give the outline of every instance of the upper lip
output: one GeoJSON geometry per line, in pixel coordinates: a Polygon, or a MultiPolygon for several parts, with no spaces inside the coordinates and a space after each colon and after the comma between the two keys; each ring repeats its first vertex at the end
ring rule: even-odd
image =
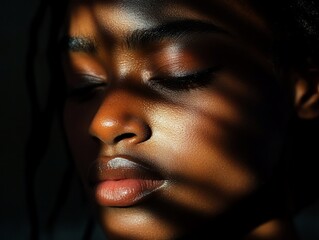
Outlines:
{"type": "Polygon", "coordinates": [[[131,156],[118,156],[108,157],[106,156],[100,157],[91,165],[89,169],[88,176],[90,185],[94,185],[99,182],[111,180],[136,179],[161,180],[164,178],[152,167],[144,164],[143,160],[130,157],[131,156]]]}

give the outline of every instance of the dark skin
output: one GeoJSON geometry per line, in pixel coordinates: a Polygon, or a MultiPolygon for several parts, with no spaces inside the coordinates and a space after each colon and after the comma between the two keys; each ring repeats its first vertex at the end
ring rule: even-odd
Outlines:
{"type": "MultiPolygon", "coordinates": [[[[65,126],[69,143],[77,168],[101,225],[108,239],[178,239],[187,236],[200,236],[209,234],[209,239],[230,235],[238,239],[297,239],[291,222],[285,215],[277,212],[276,200],[280,201],[280,190],[269,191],[277,165],[281,160],[288,122],[295,111],[302,118],[316,118],[317,113],[298,101],[307,91],[302,87],[308,81],[293,71],[287,75],[296,81],[283,81],[274,69],[273,54],[270,50],[274,39],[270,25],[245,0],[182,1],[73,1],[70,5],[65,34],[69,37],[69,50],[62,56],[69,94],[65,104],[65,126]]],[[[313,91],[311,101],[318,100],[317,92],[313,91]]]]}

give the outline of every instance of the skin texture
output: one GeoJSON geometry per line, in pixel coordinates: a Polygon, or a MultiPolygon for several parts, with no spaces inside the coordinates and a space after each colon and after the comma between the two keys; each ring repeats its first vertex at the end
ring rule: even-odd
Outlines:
{"type": "MultiPolygon", "coordinates": [[[[70,147],[79,173],[102,227],[109,239],[177,239],[193,232],[200,235],[206,233],[205,228],[209,228],[211,237],[230,234],[241,237],[253,232],[249,239],[259,239],[259,231],[253,229],[278,216],[264,213],[262,209],[272,209],[272,198],[263,193],[271,179],[281,155],[290,108],[287,100],[291,94],[275,73],[270,49],[272,42],[272,31],[265,20],[244,1],[231,0],[197,1],[94,1],[71,2],[65,28],[68,39],[67,51],[62,55],[69,93],[65,106],[65,126],[70,147]],[[130,179],[144,178],[151,179],[149,190],[140,190],[140,194],[128,194],[115,189],[111,194],[112,201],[106,200],[109,193],[102,189],[114,189],[100,184],[101,191],[94,190],[97,182],[105,182],[111,174],[130,179]],[[156,37],[142,38],[137,32],[166,26],[175,24],[171,33],[181,28],[180,34],[165,34],[156,32],[156,37]],[[128,159],[128,167],[125,161],[114,161],[121,167],[111,166],[110,161],[115,158],[128,159]]],[[[278,231],[278,226],[286,225],[274,220],[268,227],[260,227],[262,235],[277,239],[270,233],[280,236],[285,233],[278,231]]],[[[132,190],[140,189],[140,182],[135,181],[120,185],[125,188],[130,184],[132,190]]]]}

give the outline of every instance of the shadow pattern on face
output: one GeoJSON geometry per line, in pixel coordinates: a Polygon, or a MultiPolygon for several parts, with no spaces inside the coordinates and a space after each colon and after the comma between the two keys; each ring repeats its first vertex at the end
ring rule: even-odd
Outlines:
{"type": "MultiPolygon", "coordinates": [[[[151,202],[144,207],[157,211],[158,217],[176,224],[180,223],[182,227],[189,226],[192,230],[194,221],[199,228],[195,227],[194,236],[191,232],[185,239],[201,236],[203,229],[213,232],[218,237],[226,237],[229,232],[229,237],[242,235],[265,220],[280,215],[286,215],[285,207],[286,201],[285,193],[281,191],[281,187],[286,184],[287,178],[284,168],[286,163],[279,163],[277,171],[271,180],[255,192],[235,204],[224,214],[213,219],[198,214],[194,210],[181,206],[178,202],[166,201],[162,199],[154,206],[151,202]],[[163,212],[161,206],[165,206],[165,209],[172,209],[177,214],[173,216],[163,212]],[[192,220],[186,219],[185,216],[191,216],[192,220]],[[245,215],[245,222],[241,217],[245,215]],[[234,229],[234,231],[227,231],[227,229],[234,229]]],[[[316,172],[313,166],[316,146],[315,141],[304,141],[310,139],[309,132],[318,133],[318,122],[316,121],[306,123],[294,120],[288,128],[289,130],[293,129],[290,134],[292,144],[286,147],[291,153],[286,160],[292,162],[292,173],[298,171],[298,175],[303,174],[302,182],[298,176],[290,176],[290,187],[295,186],[293,194],[297,201],[297,209],[300,209],[318,197],[318,193],[314,192],[312,183],[316,181],[316,172]],[[310,159],[302,162],[298,159],[310,159]]],[[[27,170],[28,187],[33,185],[31,175],[35,175],[35,171],[43,156],[44,152],[35,157],[32,149],[41,142],[37,139],[46,139],[50,137],[42,134],[48,133],[52,111],[56,106],[61,107],[63,102],[55,96],[64,86],[63,81],[55,81],[63,75],[53,67],[52,72],[52,95],[48,96],[49,100],[44,111],[38,108],[36,99],[31,100],[34,106],[33,119],[34,124],[29,142],[27,157],[27,162],[32,163],[27,170]]],[[[223,149],[223,151],[237,156],[241,153],[244,160],[251,152],[242,153],[242,147],[253,144],[254,139],[249,136],[249,132],[244,129],[234,127],[233,123],[208,115],[207,118],[213,118],[213,121],[226,131],[231,132],[238,136],[243,137],[248,140],[242,142],[243,146],[236,146],[226,138],[222,144],[220,139],[214,140],[214,136],[207,136],[213,144],[223,149]]],[[[247,114],[258,114],[260,118],[265,117],[264,112],[256,113],[256,106],[251,106],[250,100],[221,84],[215,84],[215,88],[236,105],[242,106],[247,114]]],[[[148,99],[154,102],[165,102],[162,96],[135,85],[130,85],[126,88],[134,95],[148,99]]],[[[221,18],[229,19],[230,22],[239,22],[238,17],[221,4],[215,4],[214,9],[214,14],[222,14],[221,18]]],[[[227,198],[223,189],[212,189],[212,185],[207,186],[195,181],[187,184],[192,184],[203,191],[209,192],[213,195],[227,198]]],[[[256,42],[261,42],[264,37],[257,29],[251,29],[248,21],[246,25],[241,18],[239,27],[245,29],[248,35],[262,37],[256,42]]],[[[31,96],[36,96],[32,72],[28,72],[28,82],[31,96]]],[[[203,6],[195,5],[201,12],[205,12],[209,3],[203,0],[203,6]]],[[[54,40],[59,31],[52,31],[49,46],[54,46],[54,40]]],[[[55,67],[55,52],[52,48],[50,52],[51,65],[55,67]]],[[[53,18],[54,23],[52,28],[58,30],[61,22],[57,18],[53,18]]],[[[27,59],[32,63],[36,52],[30,52],[27,59]]],[[[234,70],[238,76],[244,69],[234,66],[234,70]]],[[[273,119],[269,126],[282,126],[273,119]]],[[[31,36],[31,42],[36,43],[34,38],[38,35],[34,32],[31,36]]],[[[47,143],[42,141],[41,147],[44,151],[47,147],[47,143]]],[[[29,204],[33,205],[31,213],[35,211],[35,206],[30,203],[33,201],[30,195],[29,204]]],[[[194,7],[192,1],[182,2],[194,7]]],[[[255,79],[255,77],[242,76],[243,79],[255,79]]],[[[176,176],[174,177],[180,181],[187,181],[176,176]]],[[[40,12],[44,13],[46,9],[42,6],[40,12]]],[[[34,44],[29,49],[37,49],[34,44]]],[[[260,149],[254,149],[258,155],[260,149]]],[[[56,5],[55,11],[60,12],[56,5]]],[[[34,26],[35,32],[39,26],[34,26]]],[[[101,27],[97,20],[97,27],[101,27]]],[[[263,166],[256,166],[256,168],[263,168],[263,166]]],[[[28,69],[33,69],[29,64],[28,69]]],[[[268,109],[270,114],[273,109],[268,109]]],[[[210,9],[208,15],[212,14],[210,9]]],[[[274,111],[279,112],[280,108],[274,111]]],[[[247,84],[257,84],[251,82],[247,84]]]]}

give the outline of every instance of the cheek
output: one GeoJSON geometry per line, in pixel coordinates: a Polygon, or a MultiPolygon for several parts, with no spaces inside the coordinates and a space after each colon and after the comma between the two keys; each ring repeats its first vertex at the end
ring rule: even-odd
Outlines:
{"type": "Polygon", "coordinates": [[[244,159],[244,153],[245,149],[238,149],[239,145],[250,140],[244,135],[235,130],[243,124],[241,117],[237,116],[237,109],[229,104],[221,98],[215,95],[213,98],[206,98],[207,102],[201,101],[201,106],[196,106],[195,102],[190,106],[180,106],[180,108],[160,108],[157,115],[156,110],[153,114],[154,121],[157,128],[154,128],[153,141],[160,143],[161,148],[165,148],[163,159],[168,159],[163,164],[168,171],[178,175],[187,175],[201,181],[211,183],[212,179],[220,184],[230,182],[232,177],[234,183],[249,186],[248,182],[252,171],[251,167],[247,163],[247,159],[244,159]],[[224,181],[225,176],[229,176],[229,181],[224,181]]]}
{"type": "Polygon", "coordinates": [[[221,91],[215,90],[203,92],[199,91],[191,95],[186,101],[182,100],[178,103],[156,106],[151,115],[154,132],[152,139],[153,145],[157,147],[153,154],[159,158],[163,168],[169,173],[171,178],[176,179],[174,191],[179,193],[174,195],[175,201],[181,202],[185,199],[189,199],[188,203],[190,208],[197,206],[204,209],[222,209],[222,205],[248,194],[260,184],[265,181],[268,175],[272,172],[275,156],[280,154],[277,150],[280,145],[278,127],[274,127],[273,123],[280,118],[268,119],[275,114],[269,114],[273,108],[266,104],[273,104],[268,99],[268,91],[261,94],[248,94],[259,92],[239,85],[228,79],[224,81],[229,86],[239,95],[243,94],[250,103],[238,101],[221,91]],[[198,199],[201,199],[201,204],[198,204],[198,199]],[[191,200],[188,196],[194,196],[191,200]],[[278,147],[273,147],[274,143],[278,147]]]}

